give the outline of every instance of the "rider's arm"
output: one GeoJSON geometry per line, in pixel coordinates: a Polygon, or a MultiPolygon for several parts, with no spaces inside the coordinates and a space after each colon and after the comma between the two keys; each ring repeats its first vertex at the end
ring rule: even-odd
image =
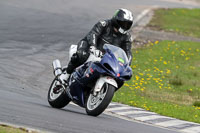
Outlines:
{"type": "Polygon", "coordinates": [[[108,24],[108,22],[106,21],[100,21],[96,24],[95,24],[91,31],[90,31],[86,37],[87,40],[90,46],[94,46],[97,47],[97,40],[98,38],[101,34],[108,24]]]}
{"type": "Polygon", "coordinates": [[[129,61],[130,61],[129,65],[131,65],[132,59],[132,50],[131,52],[133,40],[131,36],[132,35],[128,35],[123,44],[122,43],[122,48],[126,53],[129,61]]]}

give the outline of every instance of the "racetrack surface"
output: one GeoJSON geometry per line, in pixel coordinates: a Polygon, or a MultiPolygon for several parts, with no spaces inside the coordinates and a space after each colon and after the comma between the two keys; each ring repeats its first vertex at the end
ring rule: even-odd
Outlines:
{"type": "Polygon", "coordinates": [[[47,101],[47,92],[53,77],[51,64],[54,59],[60,59],[62,63],[66,65],[68,60],[68,52],[69,46],[73,43],[77,43],[92,27],[97,21],[111,17],[116,9],[122,7],[130,9],[134,13],[135,17],[145,9],[150,8],[156,5],[163,7],[195,7],[195,5],[189,5],[181,3],[168,2],[165,0],[111,0],[108,2],[105,0],[98,1],[88,0],[83,1],[79,0],[75,0],[71,1],[67,0],[0,0],[0,86],[0,121],[21,125],[24,125],[35,128],[53,132],[92,133],[128,133],[132,132],[137,133],[143,133],[147,132],[154,133],[172,133],[172,131],[135,122],[131,122],[103,114],[98,117],[87,116],[84,109],[71,105],[59,110],[51,108],[47,101]]]}

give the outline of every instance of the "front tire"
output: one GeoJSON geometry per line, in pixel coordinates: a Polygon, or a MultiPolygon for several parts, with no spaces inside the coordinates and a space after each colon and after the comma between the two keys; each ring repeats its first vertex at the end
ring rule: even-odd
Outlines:
{"type": "Polygon", "coordinates": [[[49,89],[48,94],[48,101],[50,105],[54,108],[63,108],[65,106],[71,101],[69,97],[68,99],[68,97],[65,90],[63,88],[59,88],[62,90],[60,92],[56,93],[52,90],[56,87],[56,82],[59,82],[55,79],[57,78],[55,78],[52,83],[49,89]]]}
{"type": "Polygon", "coordinates": [[[90,94],[87,100],[86,105],[86,110],[87,114],[93,116],[97,116],[101,114],[107,107],[111,101],[113,96],[116,89],[115,87],[106,83],[102,88],[100,92],[95,96],[92,94],[90,94]]]}

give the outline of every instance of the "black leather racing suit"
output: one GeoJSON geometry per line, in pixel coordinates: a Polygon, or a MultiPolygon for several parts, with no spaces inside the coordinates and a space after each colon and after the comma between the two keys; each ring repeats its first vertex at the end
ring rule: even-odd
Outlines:
{"type": "Polygon", "coordinates": [[[117,33],[114,30],[114,28],[111,20],[103,20],[105,21],[100,21],[96,24],[94,26],[90,32],[86,35],[86,37],[81,40],[78,44],[78,48],[77,53],[73,55],[68,65],[67,69],[67,73],[71,74],[75,68],[82,64],[86,61],[89,56],[89,48],[90,46],[94,46],[98,49],[102,51],[103,49],[103,45],[106,43],[108,43],[122,48],[126,53],[131,63],[132,57],[131,49],[132,41],[133,41],[131,36],[130,33],[123,34],[117,33]]]}

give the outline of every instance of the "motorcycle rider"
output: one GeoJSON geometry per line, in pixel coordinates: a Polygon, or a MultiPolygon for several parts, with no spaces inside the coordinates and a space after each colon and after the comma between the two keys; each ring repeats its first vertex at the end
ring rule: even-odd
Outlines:
{"type": "Polygon", "coordinates": [[[63,84],[66,81],[75,68],[83,64],[88,58],[91,52],[97,56],[101,56],[102,55],[103,45],[107,43],[117,46],[123,49],[126,53],[131,65],[132,57],[131,46],[133,40],[130,33],[129,32],[133,23],[133,16],[131,12],[129,10],[120,8],[122,9],[117,10],[112,18],[107,20],[101,21],[95,24],[91,31],[78,43],[77,51],[72,57],[66,69],[65,67],[66,73],[60,75],[60,80],[63,84]]]}

